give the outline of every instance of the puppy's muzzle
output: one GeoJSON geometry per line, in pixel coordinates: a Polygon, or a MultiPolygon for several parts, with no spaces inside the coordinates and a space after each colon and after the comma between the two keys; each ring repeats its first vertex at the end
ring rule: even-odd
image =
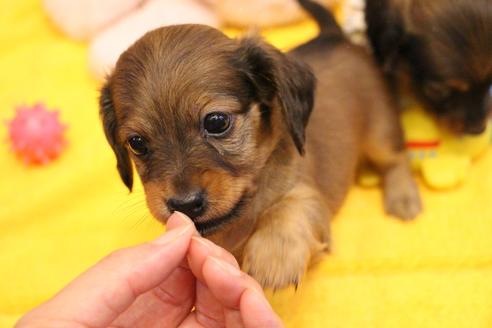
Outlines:
{"type": "Polygon", "coordinates": [[[485,132],[487,127],[486,123],[479,123],[481,124],[467,125],[466,125],[464,130],[465,134],[472,135],[479,135],[485,132]]]}
{"type": "Polygon", "coordinates": [[[196,191],[183,195],[177,196],[168,200],[166,204],[170,212],[178,211],[184,213],[192,219],[194,219],[204,214],[206,210],[207,204],[207,197],[203,191],[196,191]]]}

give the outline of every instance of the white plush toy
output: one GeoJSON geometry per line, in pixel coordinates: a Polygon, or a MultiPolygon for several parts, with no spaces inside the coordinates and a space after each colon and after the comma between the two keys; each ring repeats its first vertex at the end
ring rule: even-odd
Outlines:
{"type": "Polygon", "coordinates": [[[365,6],[365,0],[345,0],[341,8],[341,15],[342,13],[341,23],[346,34],[348,34],[353,42],[363,45],[368,45],[366,37],[366,33],[365,12],[364,14],[365,6]]]}
{"type": "MultiPolygon", "coordinates": [[[[89,50],[89,67],[96,77],[103,77],[111,71],[120,55],[132,44],[147,32],[162,26],[178,24],[195,23],[209,25],[215,27],[219,27],[219,19],[210,9],[203,4],[194,0],[152,0],[146,2],[141,6],[99,33],[92,40],[89,50]]],[[[102,3],[106,0],[100,0],[102,3]]]]}
{"type": "MultiPolygon", "coordinates": [[[[71,37],[89,42],[89,64],[91,72],[98,78],[104,78],[113,68],[120,54],[139,38],[149,31],[162,26],[177,24],[193,23],[210,25],[214,27],[233,26],[244,28],[253,27],[263,28],[292,23],[306,17],[295,0],[143,0],[43,0],[45,10],[53,22],[64,32],[71,37]]],[[[318,0],[332,7],[338,0],[318,0]]]]}

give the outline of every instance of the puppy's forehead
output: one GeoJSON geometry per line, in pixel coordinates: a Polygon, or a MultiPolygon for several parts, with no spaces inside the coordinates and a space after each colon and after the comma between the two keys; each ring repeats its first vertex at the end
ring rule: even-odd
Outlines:
{"type": "Polygon", "coordinates": [[[248,97],[248,91],[245,85],[244,76],[235,67],[235,52],[237,48],[236,42],[215,29],[199,25],[183,25],[162,28],[149,33],[139,40],[120,57],[111,80],[112,91],[115,99],[115,105],[121,112],[142,110],[147,114],[154,112],[160,116],[168,114],[177,118],[181,116],[192,115],[204,107],[208,103],[217,99],[229,99],[229,102],[235,99],[241,103],[248,97]]]}
{"type": "Polygon", "coordinates": [[[472,83],[490,82],[492,75],[492,0],[456,0],[452,1],[446,0],[414,0],[411,20],[415,23],[410,28],[416,32],[421,38],[426,39],[434,58],[440,58],[437,62],[432,64],[442,67],[435,67],[449,77],[460,77],[465,78],[472,83]]]}

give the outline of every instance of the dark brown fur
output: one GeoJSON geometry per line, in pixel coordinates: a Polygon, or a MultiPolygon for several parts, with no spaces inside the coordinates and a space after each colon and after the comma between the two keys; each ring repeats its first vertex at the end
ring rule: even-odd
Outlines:
{"type": "Polygon", "coordinates": [[[382,171],[385,184],[385,202],[389,212],[405,218],[413,218],[420,210],[419,196],[409,171],[393,104],[388,96],[381,76],[368,54],[362,49],[352,45],[341,35],[325,38],[324,34],[291,54],[284,54],[256,37],[234,40],[209,27],[194,25],[184,25],[163,28],[149,33],[122,55],[103,90],[101,101],[101,112],[107,137],[117,156],[119,172],[128,188],[132,186],[131,157],[143,182],[149,207],[155,217],[165,223],[170,214],[165,204],[170,197],[198,188],[205,190],[208,197],[208,205],[205,214],[193,218],[200,232],[235,254],[245,270],[253,275],[263,286],[277,288],[297,283],[308,265],[317,259],[327,248],[329,241],[329,220],[338,210],[353,180],[359,158],[368,157],[382,171]],[[233,128],[226,136],[218,138],[205,136],[200,125],[205,113],[217,110],[234,114],[233,128]],[[144,157],[133,156],[127,149],[127,139],[136,133],[147,140],[150,153],[144,157]],[[308,62],[318,74],[317,100],[308,129],[304,131],[314,105],[315,78],[301,59],[308,62]]]}
{"type": "Polygon", "coordinates": [[[366,17],[368,25],[368,34],[377,57],[393,81],[409,79],[415,96],[449,128],[456,133],[464,133],[475,134],[483,132],[492,106],[491,92],[492,76],[492,0],[367,0],[366,17]]]}

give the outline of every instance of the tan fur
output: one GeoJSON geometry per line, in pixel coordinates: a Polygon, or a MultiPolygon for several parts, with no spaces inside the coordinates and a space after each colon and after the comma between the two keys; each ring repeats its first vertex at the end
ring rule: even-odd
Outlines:
{"type": "Polygon", "coordinates": [[[348,190],[354,179],[357,167],[362,158],[369,159],[383,174],[384,200],[387,212],[405,219],[411,219],[421,212],[421,206],[418,189],[411,174],[406,154],[403,147],[402,134],[394,105],[388,94],[382,77],[368,54],[361,48],[346,43],[332,51],[316,53],[300,57],[308,62],[317,74],[318,81],[316,105],[307,129],[307,140],[306,157],[298,162],[299,182],[277,202],[261,214],[255,231],[245,247],[243,267],[263,285],[275,288],[297,283],[308,266],[319,257],[320,252],[326,251],[329,247],[328,222],[339,209],[348,190]]]}
{"type": "MultiPolygon", "coordinates": [[[[394,171],[402,171],[397,175],[403,189],[408,190],[408,195],[400,195],[402,203],[411,202],[418,206],[418,195],[416,187],[409,170],[407,158],[403,145],[402,134],[394,104],[386,89],[381,74],[374,65],[372,58],[361,48],[353,45],[344,44],[325,57],[322,52],[318,55],[306,58],[318,74],[318,99],[308,131],[308,147],[307,166],[316,172],[316,178],[327,198],[332,211],[337,211],[350,184],[353,180],[359,160],[365,158],[372,162],[386,178],[387,174],[395,175],[394,171]]],[[[413,218],[420,210],[420,206],[399,211],[389,211],[393,214],[405,218],[413,218]]],[[[384,193],[396,192],[389,184],[384,193]]],[[[394,208],[395,204],[386,204],[387,208],[394,208]]],[[[387,196],[388,199],[396,196],[387,196]]]]}
{"type": "Polygon", "coordinates": [[[258,280],[261,285],[276,288],[293,284],[297,285],[312,259],[327,251],[329,246],[329,226],[326,222],[330,212],[326,207],[322,196],[317,189],[304,184],[299,183],[279,200],[259,215],[255,231],[246,244],[242,257],[242,268],[258,280]]]}
{"type": "Polygon", "coordinates": [[[155,217],[165,223],[170,214],[165,205],[168,199],[182,192],[199,188],[205,190],[208,198],[207,211],[194,219],[196,224],[212,222],[218,217],[235,216],[226,224],[205,233],[208,238],[232,252],[246,270],[265,287],[278,288],[298,283],[308,266],[319,259],[329,247],[329,222],[339,209],[355,175],[360,159],[368,159],[379,168],[384,177],[386,207],[390,213],[407,219],[412,218],[421,210],[418,192],[409,172],[395,111],[381,76],[369,55],[362,49],[345,42],[311,51],[298,50],[287,56],[258,39],[231,40],[211,28],[191,25],[165,28],[152,32],[123,54],[102,95],[102,113],[106,134],[117,156],[120,173],[127,186],[131,187],[132,179],[126,155],[135,163],[143,182],[149,207],[155,217]],[[205,113],[217,110],[234,114],[234,127],[224,138],[203,137],[199,122],[205,113]],[[145,137],[152,152],[148,158],[127,154],[127,139],[136,133],[145,137]],[[243,61],[248,57],[249,61],[245,68],[258,86],[244,85],[238,74],[241,67],[228,65],[232,59],[243,61]],[[308,62],[317,75],[316,101],[309,126],[304,130],[310,110],[309,105],[314,89],[309,69],[301,61],[308,62]]]}

